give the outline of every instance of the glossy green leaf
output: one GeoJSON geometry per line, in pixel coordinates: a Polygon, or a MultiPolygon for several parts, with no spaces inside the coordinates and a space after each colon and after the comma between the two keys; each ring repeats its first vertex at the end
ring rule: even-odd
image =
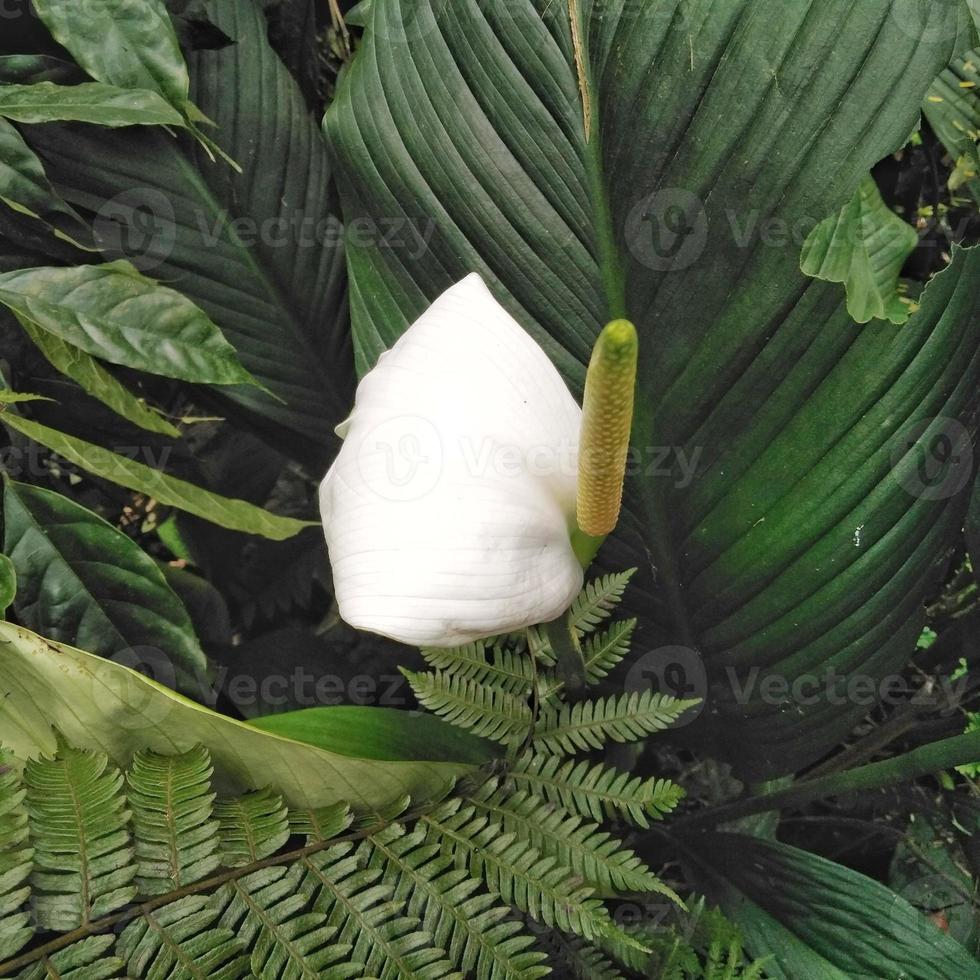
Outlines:
{"type": "MultiPolygon", "coordinates": [[[[6,388],[0,388],[0,405],[6,406],[39,401],[51,401],[43,396],[34,394],[14,392],[6,388]]],[[[3,379],[0,375],[0,383],[3,383],[3,379]]]]}
{"type": "Polygon", "coordinates": [[[270,715],[252,720],[251,724],[259,729],[311,744],[325,746],[344,743],[351,755],[384,761],[417,760],[448,762],[466,762],[475,766],[484,765],[499,755],[494,745],[446,723],[433,715],[390,708],[343,705],[334,707],[321,707],[270,715]]]}
{"type": "Polygon", "coordinates": [[[131,654],[142,658],[141,650],[159,651],[170,668],[170,681],[191,692],[197,691],[207,675],[208,665],[186,610],[153,560],[128,536],[76,502],[46,489],[5,481],[3,502],[4,530],[3,548],[15,565],[19,586],[14,608],[21,623],[49,638],[71,644],[108,658],[131,654]]]}
{"type": "Polygon", "coordinates": [[[15,127],[4,119],[0,118],[0,199],[10,206],[32,216],[41,216],[54,211],[69,212],[68,206],[56,193],[45,175],[41,162],[24,141],[15,127]]]}
{"type": "Polygon", "coordinates": [[[942,569],[932,566],[962,527],[968,466],[938,463],[923,485],[916,467],[944,435],[961,444],[980,384],[980,253],[962,251],[925,292],[920,311],[901,327],[879,320],[859,329],[847,313],[842,287],[803,276],[799,255],[808,232],[847,205],[878,160],[905,144],[930,85],[971,30],[965,5],[930,5],[927,34],[906,0],[806,3],[765,0],[630,2],[372,0],[363,42],[326,117],[348,223],[391,215],[433,226],[424,252],[348,241],[353,326],[359,371],[364,372],[439,293],[471,271],[481,272],[496,295],[542,345],[577,392],[594,339],[606,321],[626,315],[640,331],[640,362],[625,532],[607,544],[622,562],[656,568],[643,618],[658,644],[689,649],[691,694],[712,692],[699,719],[683,731],[757,779],[791,771],[827,752],[874,703],[847,695],[853,677],[872,687],[909,660],[923,620],[923,600],[942,569]]]}
{"type": "Polygon", "coordinates": [[[245,501],[224,497],[93,444],[8,412],[0,416],[0,421],[58,454],[71,463],[90,473],[149,496],[162,504],[180,509],[226,528],[275,540],[285,540],[318,523],[275,515],[245,501]]]}
{"type": "Polygon", "coordinates": [[[43,81],[67,84],[84,81],[86,77],[78,66],[68,61],[48,55],[9,54],[0,56],[0,83],[28,84],[43,81]]]}
{"type": "Polygon", "coordinates": [[[45,123],[57,121],[75,121],[110,127],[147,126],[184,126],[184,118],[155,92],[145,90],[123,89],[100,83],[87,83],[63,86],[47,81],[26,85],[10,84],[0,85],[0,117],[23,123],[45,123]]]}
{"type": "MultiPolygon", "coordinates": [[[[267,26],[261,0],[210,5],[209,17],[235,42],[219,50],[202,50],[189,55],[193,101],[219,125],[215,132],[223,147],[243,166],[243,176],[211,162],[189,139],[152,131],[117,133],[54,125],[26,133],[59,191],[79,210],[94,213],[97,238],[109,256],[129,256],[142,270],[183,293],[209,314],[238,352],[245,366],[276,398],[256,388],[221,389],[229,415],[247,413],[249,425],[262,431],[276,447],[309,463],[311,469],[324,471],[338,443],[332,429],[348,414],[353,393],[353,367],[347,305],[343,236],[326,144],[295,82],[266,40],[267,26]]],[[[379,228],[359,232],[365,240],[393,233],[407,240],[410,231],[392,218],[379,228]]],[[[409,252],[422,247],[413,237],[409,252]]]]}
{"type": "Polygon", "coordinates": [[[180,430],[150,408],[119,381],[101,364],[89,354],[67,343],[60,337],[37,326],[33,320],[21,319],[21,325],[41,352],[56,369],[79,384],[83,389],[122,416],[143,429],[176,438],[180,436],[180,430]]]}
{"type": "Polygon", "coordinates": [[[54,37],[95,80],[125,89],[141,89],[154,91],[175,106],[181,106],[188,99],[189,77],[174,29],[162,0],[32,0],[34,9],[54,37]]]}
{"type": "Polygon", "coordinates": [[[856,322],[864,324],[873,319],[886,319],[896,324],[906,323],[912,310],[911,301],[902,298],[898,288],[899,276],[906,261],[918,245],[918,235],[915,229],[892,211],[885,202],[873,178],[867,176],[852,199],[837,216],[825,219],[807,237],[801,257],[801,268],[806,275],[846,285],[848,313],[856,322]]]}
{"type": "Polygon", "coordinates": [[[765,973],[779,980],[876,980],[883,977],[902,977],[911,980],[972,980],[980,971],[980,963],[922,912],[886,886],[839,864],[791,846],[732,834],[714,834],[690,839],[687,851],[709,896],[741,929],[751,954],[770,956],[765,973]]]}
{"type": "Polygon", "coordinates": [[[50,725],[55,724],[72,744],[106,751],[117,765],[126,766],[139,747],[166,754],[181,753],[201,744],[208,747],[217,771],[219,789],[224,792],[239,792],[274,784],[292,807],[311,808],[347,801],[360,810],[378,811],[407,795],[417,799],[440,796],[473,767],[461,762],[380,761],[349,756],[345,750],[346,736],[329,747],[303,744],[228,718],[174,693],[130,669],[61,644],[50,642],[20,627],[0,623],[0,663],[8,696],[0,700],[0,724],[5,744],[21,760],[54,751],[56,741],[50,725]]]}
{"type": "Polygon", "coordinates": [[[13,604],[17,589],[16,569],[10,558],[5,554],[0,553],[0,620],[4,617],[8,608],[13,604]]]}
{"type": "Polygon", "coordinates": [[[155,374],[187,381],[223,385],[247,383],[252,379],[239,361],[235,351],[208,316],[182,294],[142,275],[125,261],[102,265],[18,270],[0,276],[0,301],[21,319],[94,356],[113,363],[155,374]]]}

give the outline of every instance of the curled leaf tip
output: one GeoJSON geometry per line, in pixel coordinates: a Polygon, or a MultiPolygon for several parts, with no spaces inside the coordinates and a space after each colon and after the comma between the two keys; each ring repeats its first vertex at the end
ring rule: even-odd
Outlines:
{"type": "Polygon", "coordinates": [[[592,354],[586,381],[580,449],[577,500],[577,521],[579,530],[592,537],[604,537],[615,528],[619,518],[632,423],[638,348],[637,331],[629,320],[619,319],[611,322],[601,332],[592,354]]]}

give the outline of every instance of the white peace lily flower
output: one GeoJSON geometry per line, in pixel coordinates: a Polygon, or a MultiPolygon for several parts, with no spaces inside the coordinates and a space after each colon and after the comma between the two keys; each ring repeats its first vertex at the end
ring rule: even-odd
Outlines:
{"type": "Polygon", "coordinates": [[[546,354],[494,298],[480,277],[474,273],[445,292],[360,382],[351,418],[337,428],[344,445],[320,487],[320,503],[341,617],[352,626],[420,646],[450,646],[554,620],[567,610],[583,584],[583,568],[570,540],[576,526],[577,463],[582,411],[546,354]]]}

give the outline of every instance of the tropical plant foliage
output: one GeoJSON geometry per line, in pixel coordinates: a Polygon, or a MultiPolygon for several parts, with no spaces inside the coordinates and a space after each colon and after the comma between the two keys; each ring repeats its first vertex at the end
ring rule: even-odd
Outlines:
{"type": "Polygon", "coordinates": [[[89,0],[6,0],[0,13],[0,746],[0,975],[87,977],[780,977],[973,979],[980,953],[977,764],[980,485],[976,481],[980,319],[980,4],[973,0],[89,0]],[[474,270],[540,344],[577,395],[602,324],[626,315],[637,324],[641,352],[625,515],[566,620],[452,649],[411,650],[349,630],[338,618],[317,512],[315,486],[334,456],[357,381],[443,290],[474,270]]]}
{"type": "MultiPolygon", "coordinates": [[[[0,756],[0,853],[4,868],[0,926],[0,972],[19,977],[47,974],[116,976],[535,977],[551,973],[546,949],[560,949],[581,975],[615,977],[628,968],[648,975],[701,976],[703,950],[706,976],[740,977],[743,960],[738,934],[716,915],[709,930],[686,940],[677,929],[660,930],[654,941],[619,926],[603,899],[657,894],[680,907],[680,898],[619,839],[603,828],[607,815],[644,827],[673,810],[683,793],[666,780],[644,785],[607,767],[565,759],[565,741],[545,722],[539,746],[533,717],[527,716],[507,755],[489,770],[465,780],[457,794],[424,805],[398,800],[381,812],[356,814],[343,802],[311,808],[290,807],[276,790],[258,789],[241,796],[218,797],[211,754],[202,743],[177,756],[141,749],[124,773],[102,752],[77,748],[58,735],[53,755],[34,756],[20,772],[11,755],[0,756]],[[558,764],[592,769],[587,778],[560,781],[566,807],[548,793],[558,764]],[[17,955],[35,933],[59,934],[17,955]]],[[[632,705],[630,730],[600,702],[580,702],[590,707],[589,737],[598,744],[669,726],[690,704],[659,697],[632,705]]],[[[535,658],[524,656],[532,668],[521,681],[473,681],[474,688],[492,692],[509,683],[515,697],[538,683],[553,710],[564,701],[544,664],[536,678],[535,658]]],[[[584,591],[575,613],[591,632],[611,613],[611,580],[584,591]],[[584,603],[594,610],[587,620],[580,616],[584,603]]],[[[469,648],[440,654],[449,673],[470,669],[485,652],[469,648]]],[[[476,696],[459,723],[466,729],[483,727],[482,713],[496,710],[492,698],[476,696]]]]}

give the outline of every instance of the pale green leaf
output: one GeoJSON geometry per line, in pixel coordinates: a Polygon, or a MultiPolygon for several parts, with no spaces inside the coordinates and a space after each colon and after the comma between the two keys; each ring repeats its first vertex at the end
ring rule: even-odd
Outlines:
{"type": "Polygon", "coordinates": [[[224,497],[88,442],[60,432],[44,425],[6,412],[0,416],[4,424],[52,450],[81,469],[151,497],[162,504],[180,509],[226,528],[275,540],[283,540],[294,536],[306,527],[316,526],[316,522],[305,521],[273,514],[245,501],[224,497]]]}
{"type": "Polygon", "coordinates": [[[329,749],[296,742],[233,720],[180,696],[130,669],[65,645],[54,643],[13,624],[0,623],[0,645],[4,690],[10,693],[0,700],[0,727],[5,743],[17,758],[24,759],[56,750],[51,724],[56,724],[72,744],[100,748],[120,766],[128,765],[138,747],[166,754],[185,752],[200,744],[208,746],[219,778],[218,790],[243,791],[273,782],[291,807],[316,808],[347,801],[359,810],[373,812],[404,796],[435,798],[448,791],[454,780],[472,769],[460,763],[415,761],[390,762],[346,756],[342,739],[329,749]],[[36,709],[39,704],[46,706],[43,715],[36,709]]]}
{"type": "Polygon", "coordinates": [[[873,319],[886,319],[896,324],[905,323],[912,312],[912,306],[899,295],[898,282],[902,268],[919,241],[917,231],[892,211],[885,202],[873,178],[867,176],[852,199],[836,216],[824,220],[810,233],[804,245],[801,260],[802,272],[819,279],[845,284],[848,312],[857,323],[866,323],[873,319]]]}
{"type": "Polygon", "coordinates": [[[47,81],[28,85],[9,84],[0,86],[0,117],[23,123],[44,123],[58,121],[84,122],[111,127],[142,125],[184,126],[184,118],[155,92],[146,90],[122,89],[96,82],[62,86],[47,81]]]}

